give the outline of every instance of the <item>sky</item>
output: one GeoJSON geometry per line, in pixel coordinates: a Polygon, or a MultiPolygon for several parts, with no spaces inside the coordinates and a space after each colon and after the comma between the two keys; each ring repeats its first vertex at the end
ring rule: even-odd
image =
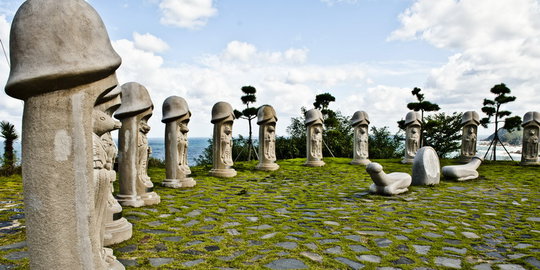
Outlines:
{"type": "MultiPolygon", "coordinates": [[[[164,137],[164,126],[161,122],[163,99],[173,95],[185,98],[191,109],[190,137],[212,137],[211,108],[217,102],[226,101],[239,111],[246,107],[240,101],[242,86],[251,85],[257,89],[255,106],[271,104],[278,115],[277,135],[285,136],[291,118],[300,116],[302,107],[312,109],[316,94],[328,92],[337,98],[329,107],[348,116],[359,110],[368,112],[373,127],[388,126],[392,132],[397,131],[397,121],[404,118],[408,111],[406,104],[415,100],[410,91],[415,87],[420,87],[427,100],[439,104],[443,113],[474,111],[481,113],[483,99],[496,97],[488,91],[496,84],[505,83],[517,100],[503,107],[521,117],[528,111],[540,111],[540,2],[536,0],[277,0],[270,1],[253,0],[87,0],[102,17],[114,48],[122,58],[122,64],[117,71],[119,84],[134,81],[146,86],[156,107],[149,123],[152,128],[148,137],[164,137]]],[[[23,0],[1,0],[0,5],[0,39],[9,55],[9,29],[15,13],[23,0]]],[[[20,133],[23,102],[12,98],[0,90],[0,120],[12,121],[20,133]]],[[[5,85],[9,74],[9,66],[4,56],[0,54],[0,84],[5,85]]],[[[234,134],[248,135],[247,121],[239,118],[234,125],[234,134]]],[[[480,129],[479,134],[489,134],[491,130],[480,129]]],[[[254,120],[254,134],[259,134],[254,120]]]]}

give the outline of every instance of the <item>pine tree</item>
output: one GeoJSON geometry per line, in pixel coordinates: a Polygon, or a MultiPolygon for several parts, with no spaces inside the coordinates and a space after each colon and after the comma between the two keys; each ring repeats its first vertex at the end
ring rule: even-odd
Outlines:
{"type": "Polygon", "coordinates": [[[14,146],[13,148],[14,141],[18,139],[18,136],[15,130],[14,125],[6,121],[0,121],[0,135],[4,140],[4,151],[2,168],[2,172],[8,175],[12,174],[15,169],[15,161],[14,146]]]}
{"type": "Polygon", "coordinates": [[[248,148],[249,146],[248,155],[248,160],[251,160],[251,155],[253,146],[252,133],[252,125],[251,121],[257,116],[258,109],[254,107],[250,107],[250,105],[256,102],[256,98],[255,94],[256,92],[256,88],[252,86],[242,86],[241,91],[245,94],[241,98],[243,104],[247,106],[243,111],[234,110],[235,118],[242,118],[248,120],[249,125],[248,148]]]}

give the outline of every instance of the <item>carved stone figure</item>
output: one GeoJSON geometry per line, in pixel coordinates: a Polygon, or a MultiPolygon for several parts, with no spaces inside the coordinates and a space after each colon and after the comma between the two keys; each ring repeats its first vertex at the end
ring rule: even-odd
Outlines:
{"type": "Polygon", "coordinates": [[[358,111],[353,114],[351,121],[351,124],[354,129],[354,141],[353,145],[354,149],[353,155],[353,159],[349,164],[360,165],[366,165],[370,163],[368,156],[368,126],[370,122],[369,118],[367,113],[363,111],[358,111]]]}
{"type": "Polygon", "coordinates": [[[229,103],[223,102],[217,102],[212,109],[212,118],[211,123],[214,123],[213,142],[213,167],[210,172],[210,175],[218,177],[233,177],[238,173],[232,168],[233,164],[232,153],[232,128],[234,119],[235,119],[232,107],[229,103]]]}
{"type": "Polygon", "coordinates": [[[119,191],[117,195],[117,199],[121,205],[126,206],[139,207],[145,205],[151,205],[160,203],[160,196],[153,191],[153,184],[150,178],[147,174],[147,167],[148,159],[151,149],[148,145],[147,134],[150,129],[147,123],[148,119],[152,116],[153,105],[147,90],[144,86],[134,82],[130,82],[122,85],[122,103],[116,112],[115,117],[122,121],[122,126],[119,132],[119,158],[118,162],[119,178],[119,191]]]}
{"type": "Polygon", "coordinates": [[[171,96],[164,101],[162,109],[163,113],[162,122],[166,124],[165,133],[165,154],[166,178],[162,184],[167,187],[176,188],[184,188],[196,186],[196,181],[192,178],[187,177],[191,172],[187,161],[188,140],[187,133],[189,132],[188,125],[191,115],[187,102],[183,98],[176,96],[171,96]]]}
{"type": "Polygon", "coordinates": [[[477,133],[478,125],[480,124],[478,112],[477,114],[475,111],[468,111],[463,114],[461,123],[462,127],[462,134],[461,155],[460,159],[462,162],[466,162],[470,161],[472,157],[476,156],[477,133]]]}
{"type": "Polygon", "coordinates": [[[445,178],[460,181],[464,181],[468,180],[475,179],[479,176],[477,169],[481,164],[484,159],[478,156],[474,156],[467,164],[459,165],[445,166],[442,168],[442,172],[445,178]]]}
{"type": "Polygon", "coordinates": [[[410,111],[406,116],[405,124],[406,128],[405,156],[402,161],[402,163],[409,164],[413,163],[416,153],[420,146],[420,141],[421,127],[420,116],[418,112],[410,111]]]}
{"type": "Polygon", "coordinates": [[[411,177],[408,173],[398,172],[387,174],[383,171],[383,167],[378,163],[373,162],[367,165],[366,170],[370,176],[374,183],[369,188],[370,193],[374,193],[384,195],[394,195],[406,192],[408,191],[408,188],[411,184],[411,177]]]}
{"type": "Polygon", "coordinates": [[[322,135],[323,129],[323,117],[321,112],[317,109],[311,109],[305,113],[305,125],[307,129],[306,140],[307,138],[307,160],[304,164],[305,166],[316,167],[324,166],[326,163],[322,160],[323,156],[322,152],[323,148],[323,139],[322,135]]]}
{"type": "Polygon", "coordinates": [[[520,165],[540,165],[539,148],[540,119],[540,112],[531,112],[526,113],[523,118],[523,124],[522,122],[523,131],[522,154],[520,165]]]}
{"type": "MultiPolygon", "coordinates": [[[[100,138],[102,146],[104,149],[106,158],[103,164],[103,168],[109,172],[110,187],[107,193],[107,211],[104,218],[105,226],[104,241],[104,245],[107,246],[122,242],[132,237],[132,225],[126,218],[122,217],[122,208],[116,199],[113,194],[113,183],[116,179],[116,173],[114,170],[114,165],[118,150],[114,141],[111,135],[111,130],[107,130],[100,138]]],[[[98,100],[95,109],[101,111],[107,115],[108,121],[113,120],[112,116],[121,103],[121,87],[116,87],[102,98],[98,100]]],[[[113,130],[119,129],[122,124],[118,121],[114,121],[113,130]]]]}
{"type": "MultiPolygon", "coordinates": [[[[10,37],[11,68],[8,81],[5,88],[8,95],[24,101],[22,145],[22,166],[27,244],[31,269],[72,269],[76,267],[83,269],[123,269],[122,265],[107,251],[103,249],[101,236],[103,211],[105,207],[108,181],[111,175],[108,171],[94,171],[94,142],[98,141],[94,132],[93,118],[96,101],[112,90],[117,84],[115,72],[122,61],[112,47],[105,27],[97,12],[84,0],[27,0],[20,7],[13,19],[10,37]]],[[[104,154],[100,153],[99,161],[104,161],[104,154]]],[[[96,127],[101,134],[103,128],[96,127]]]]}
{"type": "Polygon", "coordinates": [[[412,185],[434,185],[439,184],[440,180],[440,164],[438,156],[436,152],[433,148],[429,146],[425,146],[418,150],[414,159],[412,170],[412,185]]]}
{"type": "Polygon", "coordinates": [[[263,105],[258,109],[257,118],[258,116],[257,123],[259,126],[259,162],[255,169],[267,171],[273,171],[279,169],[279,165],[275,163],[276,159],[275,148],[275,128],[277,120],[276,113],[272,106],[268,105],[263,105]]]}

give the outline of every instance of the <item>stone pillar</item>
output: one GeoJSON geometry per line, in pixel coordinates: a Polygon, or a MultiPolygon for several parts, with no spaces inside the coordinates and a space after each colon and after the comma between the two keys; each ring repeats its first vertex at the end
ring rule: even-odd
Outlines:
{"type": "Polygon", "coordinates": [[[410,111],[406,116],[405,124],[406,128],[405,156],[401,162],[405,164],[412,164],[414,160],[417,151],[420,147],[421,141],[420,142],[421,134],[421,127],[420,116],[418,112],[410,111]]]}
{"type": "MultiPolygon", "coordinates": [[[[104,241],[104,245],[107,246],[119,243],[131,238],[132,234],[132,225],[126,218],[122,217],[122,208],[116,199],[113,194],[113,183],[116,179],[116,173],[113,169],[118,151],[116,144],[111,135],[111,131],[106,131],[100,138],[103,149],[104,147],[105,160],[103,164],[103,169],[107,170],[107,174],[109,174],[110,186],[107,193],[107,211],[104,218],[105,226],[104,241]]],[[[121,87],[117,87],[102,98],[98,100],[98,104],[94,108],[105,113],[108,121],[111,121],[113,113],[120,107],[121,101],[121,87]]],[[[114,121],[113,130],[119,129],[122,124],[118,121],[114,121]]]]}
{"type": "Polygon", "coordinates": [[[311,109],[305,113],[305,125],[307,129],[306,136],[306,142],[307,160],[304,164],[305,166],[316,167],[324,166],[323,155],[322,151],[323,149],[323,139],[322,135],[323,129],[323,117],[321,112],[317,109],[311,109]]]}
{"type": "Polygon", "coordinates": [[[147,161],[150,150],[146,135],[150,129],[147,123],[148,119],[152,116],[153,106],[151,99],[146,88],[138,83],[131,82],[122,85],[122,104],[114,116],[122,122],[122,126],[119,132],[119,160],[118,164],[119,176],[119,191],[117,195],[117,200],[124,206],[141,207],[139,206],[158,204],[161,198],[153,190],[153,184],[147,174],[147,161]]]}
{"type": "Polygon", "coordinates": [[[99,143],[93,122],[94,116],[100,112],[93,107],[97,101],[117,85],[115,71],[122,61],[112,47],[104,25],[96,11],[85,0],[27,0],[21,6],[13,19],[10,43],[11,69],[6,88],[6,94],[24,101],[22,137],[22,166],[27,242],[31,269],[123,269],[122,265],[102,245],[102,218],[105,210],[108,174],[96,174],[93,153],[94,142],[99,143]]]}
{"type": "Polygon", "coordinates": [[[353,148],[354,150],[353,155],[353,159],[349,164],[358,165],[367,165],[371,162],[368,158],[368,127],[370,122],[368,115],[365,111],[358,111],[353,114],[351,121],[354,131],[354,135],[353,148]]]}
{"type": "Polygon", "coordinates": [[[166,124],[165,133],[165,153],[166,179],[162,182],[163,186],[174,188],[188,187],[192,187],[196,185],[196,181],[192,178],[187,177],[191,172],[187,162],[188,146],[188,139],[187,134],[189,130],[188,125],[191,114],[187,102],[183,98],[176,96],[171,96],[164,101],[162,109],[163,115],[162,122],[166,124]]]}
{"type": "Polygon", "coordinates": [[[259,162],[255,169],[259,170],[268,171],[273,171],[279,169],[279,165],[275,163],[276,159],[275,148],[275,128],[277,120],[276,113],[273,107],[269,105],[263,105],[258,109],[257,118],[258,116],[257,123],[259,126],[259,162]]]}
{"type": "Polygon", "coordinates": [[[478,114],[474,111],[468,111],[463,114],[461,123],[462,127],[462,139],[460,160],[464,163],[468,163],[476,154],[477,136],[478,125],[480,124],[480,119],[478,114]]]}
{"type": "Polygon", "coordinates": [[[531,111],[526,113],[523,118],[523,124],[522,122],[523,131],[522,154],[520,165],[540,165],[539,150],[540,119],[540,113],[531,111]]]}
{"type": "Polygon", "coordinates": [[[232,147],[233,143],[232,138],[232,130],[234,119],[235,119],[232,107],[229,103],[223,102],[217,102],[212,109],[212,118],[211,123],[214,123],[213,140],[213,167],[210,171],[210,175],[218,177],[234,177],[237,173],[233,168],[232,147]]]}

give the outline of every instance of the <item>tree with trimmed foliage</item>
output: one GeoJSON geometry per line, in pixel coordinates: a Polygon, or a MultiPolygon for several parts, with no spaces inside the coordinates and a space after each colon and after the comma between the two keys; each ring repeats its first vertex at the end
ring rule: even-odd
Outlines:
{"type": "Polygon", "coordinates": [[[13,145],[18,138],[14,125],[6,121],[0,121],[0,135],[4,140],[4,152],[2,160],[2,165],[1,169],[2,173],[6,175],[12,175],[15,171],[15,161],[16,163],[15,153],[13,145]]]}
{"type": "Polygon", "coordinates": [[[484,157],[485,158],[493,145],[493,160],[496,161],[496,147],[497,143],[501,144],[511,159],[511,156],[502,143],[498,135],[499,129],[499,123],[504,123],[502,129],[506,129],[510,133],[515,130],[521,130],[521,117],[518,116],[508,117],[513,113],[506,110],[500,110],[502,105],[515,101],[517,97],[506,95],[511,93],[511,90],[503,83],[491,87],[490,92],[496,96],[493,100],[484,98],[482,110],[487,116],[480,120],[480,124],[485,128],[487,128],[489,124],[494,124],[494,136],[484,157]],[[494,118],[493,123],[491,120],[492,116],[494,118]]]}
{"type": "Polygon", "coordinates": [[[250,105],[256,102],[256,98],[255,94],[256,92],[256,88],[252,86],[242,86],[241,91],[245,94],[241,98],[243,104],[247,106],[242,111],[234,110],[235,117],[239,119],[240,118],[248,120],[249,125],[248,148],[248,160],[251,160],[251,155],[253,147],[252,132],[252,121],[257,115],[258,109],[254,107],[250,105]]]}
{"type": "Polygon", "coordinates": [[[373,126],[369,135],[369,147],[368,149],[370,158],[376,159],[397,158],[401,156],[403,152],[403,138],[398,134],[391,135],[388,127],[377,128],[373,126]]]}
{"type": "Polygon", "coordinates": [[[426,145],[433,147],[441,158],[447,158],[449,154],[460,149],[461,132],[461,121],[463,114],[454,112],[453,114],[449,115],[443,113],[439,113],[427,116],[423,128],[425,131],[425,139],[426,145]]]}
{"type": "Polygon", "coordinates": [[[352,147],[350,143],[353,137],[353,130],[350,124],[350,118],[343,115],[338,111],[334,111],[329,108],[330,103],[336,100],[334,96],[329,93],[324,93],[316,96],[313,104],[315,108],[320,110],[323,116],[324,121],[325,131],[323,134],[323,141],[327,147],[323,149],[323,155],[327,156],[352,157],[352,147]]]}

